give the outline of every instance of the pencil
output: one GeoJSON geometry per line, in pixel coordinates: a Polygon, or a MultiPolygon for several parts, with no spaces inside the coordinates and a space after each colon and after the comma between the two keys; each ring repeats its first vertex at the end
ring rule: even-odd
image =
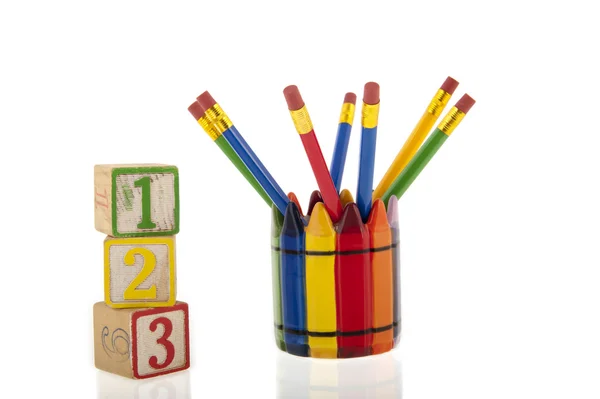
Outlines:
{"type": "Polygon", "coordinates": [[[339,120],[338,128],[331,165],[330,169],[330,173],[338,194],[340,192],[348,146],[355,112],[356,94],[350,92],[345,95],[339,120]]]}
{"type": "Polygon", "coordinates": [[[369,236],[368,232],[362,221],[358,208],[355,203],[350,203],[345,207],[343,215],[337,228],[336,245],[337,250],[335,262],[336,302],[336,316],[338,332],[337,341],[339,358],[357,357],[371,354],[372,332],[372,279],[370,259],[369,236]]]}
{"type": "Polygon", "coordinates": [[[447,114],[438,126],[425,142],[405,168],[386,191],[381,198],[387,204],[391,195],[395,195],[399,200],[450,135],[459,124],[475,102],[469,95],[465,94],[447,114]]]}
{"type": "Polygon", "coordinates": [[[341,216],[342,210],[341,203],[336,189],[328,169],[314,131],[307,109],[298,89],[295,85],[290,85],[285,88],[283,92],[293,121],[296,129],[301,139],[309,160],[325,205],[333,223],[337,222],[341,216]]]}
{"type": "Polygon", "coordinates": [[[275,337],[278,348],[284,351],[286,350],[283,334],[282,302],[281,293],[281,261],[280,238],[283,222],[283,216],[273,203],[272,208],[271,239],[271,250],[272,272],[273,310],[275,337]]]}
{"type": "Polygon", "coordinates": [[[205,114],[199,118],[199,122],[206,132],[210,135],[222,134],[239,157],[244,163],[272,201],[277,207],[282,214],[284,214],[289,200],[281,188],[235,127],[227,115],[220,106],[207,91],[206,91],[196,98],[201,107],[205,110],[205,114]]]}
{"type": "Polygon", "coordinates": [[[299,356],[309,357],[309,350],[307,337],[306,314],[305,263],[305,232],[302,217],[295,203],[290,201],[285,212],[280,240],[281,254],[281,279],[282,301],[284,328],[284,339],[287,352],[299,356]]]}
{"type": "Polygon", "coordinates": [[[366,222],[371,209],[372,199],[374,168],[375,153],[379,108],[379,84],[372,82],[368,82],[364,88],[361,120],[362,125],[358,183],[356,195],[356,200],[363,222],[366,222]]]}
{"type": "Polygon", "coordinates": [[[354,199],[351,193],[348,189],[343,189],[340,194],[340,198],[342,203],[343,208],[345,208],[347,204],[352,203],[354,203],[354,199]]]}
{"type": "MultiPolygon", "coordinates": [[[[206,131],[211,138],[217,145],[243,176],[251,185],[265,202],[269,207],[273,203],[259,183],[239,157],[228,142],[218,130],[214,129],[211,129],[206,131]]],[[[196,101],[188,107],[188,110],[199,124],[201,117],[206,113],[198,101],[196,101]]]]}
{"type": "Polygon", "coordinates": [[[394,344],[393,335],[393,292],[392,237],[384,203],[379,198],[373,202],[372,210],[366,225],[369,233],[371,253],[370,258],[372,267],[373,317],[373,333],[372,354],[384,353],[392,349],[394,344]]]}
{"type": "Polygon", "coordinates": [[[387,190],[394,180],[402,171],[417,151],[429,133],[446,106],[454,92],[459,84],[456,80],[451,77],[447,77],[430,102],[424,113],[390,166],[373,193],[373,200],[381,197],[383,193],[387,190]]]}
{"type": "Polygon", "coordinates": [[[335,276],[334,268],[335,264],[336,234],[332,223],[323,203],[317,202],[314,208],[306,230],[306,282],[308,342],[310,349],[311,357],[324,358],[337,358],[336,321],[335,276]]]}
{"type": "Polygon", "coordinates": [[[398,200],[393,194],[389,200],[387,206],[387,213],[388,223],[391,229],[392,241],[392,252],[393,280],[394,286],[393,290],[394,338],[394,345],[398,344],[401,328],[401,284],[400,269],[401,265],[400,258],[399,216],[398,215],[398,200]]]}

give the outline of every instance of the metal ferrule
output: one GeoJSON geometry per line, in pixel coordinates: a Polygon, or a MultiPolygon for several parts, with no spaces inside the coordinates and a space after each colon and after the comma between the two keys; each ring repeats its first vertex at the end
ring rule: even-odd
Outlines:
{"type": "Polygon", "coordinates": [[[376,105],[367,104],[363,102],[362,111],[362,126],[365,128],[373,128],[377,127],[378,123],[379,107],[379,103],[375,104],[376,105]]]}
{"type": "Polygon", "coordinates": [[[313,129],[313,125],[305,105],[298,110],[290,111],[291,116],[296,129],[299,134],[305,134],[310,133],[313,129]]]}
{"type": "Polygon", "coordinates": [[[454,130],[459,124],[462,120],[466,114],[455,107],[452,108],[440,123],[437,128],[449,137],[454,130]]]}
{"type": "Polygon", "coordinates": [[[218,139],[222,134],[224,132],[230,128],[233,124],[227,115],[218,104],[215,104],[207,110],[206,109],[205,115],[198,120],[198,122],[208,135],[214,140],[218,139]]]}
{"type": "Polygon", "coordinates": [[[447,104],[452,95],[445,91],[440,88],[432,99],[428,107],[426,112],[437,117],[440,114],[447,104]]]}
{"type": "Polygon", "coordinates": [[[351,103],[344,103],[342,107],[342,108],[340,116],[339,123],[346,123],[352,125],[354,119],[355,109],[355,104],[351,103]]]}

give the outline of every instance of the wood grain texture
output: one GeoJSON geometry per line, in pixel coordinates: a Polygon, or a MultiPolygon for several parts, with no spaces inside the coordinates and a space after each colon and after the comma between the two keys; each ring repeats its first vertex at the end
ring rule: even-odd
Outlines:
{"type": "Polygon", "coordinates": [[[148,309],[114,309],[101,302],[94,304],[94,349],[95,365],[98,369],[129,378],[142,379],[175,372],[189,368],[189,326],[188,305],[183,302],[178,302],[172,307],[148,309]]]}
{"type": "Polygon", "coordinates": [[[177,234],[179,230],[179,208],[178,171],[175,166],[159,164],[109,164],[94,166],[95,203],[95,228],[105,234],[117,237],[127,237],[169,235],[177,234]]]}
{"type": "Polygon", "coordinates": [[[176,270],[175,247],[175,236],[163,237],[148,237],[116,238],[108,236],[104,242],[104,288],[106,304],[114,308],[147,307],[164,307],[174,305],[176,298],[176,270]],[[131,297],[132,292],[139,297],[131,297]]]}

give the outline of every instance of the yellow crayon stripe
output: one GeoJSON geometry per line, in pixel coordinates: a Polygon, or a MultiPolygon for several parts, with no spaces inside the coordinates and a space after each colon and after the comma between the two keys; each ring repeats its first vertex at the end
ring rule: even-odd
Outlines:
{"type": "MultiPolygon", "coordinates": [[[[333,254],[326,256],[316,256],[306,255],[306,282],[307,304],[307,325],[308,331],[319,333],[328,333],[335,332],[337,328],[336,319],[335,274],[335,256],[336,234],[331,220],[323,203],[317,203],[314,208],[308,225],[306,229],[306,248],[307,254],[311,251],[329,252],[333,254]]],[[[325,358],[337,358],[337,341],[335,336],[322,337],[309,335],[308,341],[312,357],[325,358]]]]}

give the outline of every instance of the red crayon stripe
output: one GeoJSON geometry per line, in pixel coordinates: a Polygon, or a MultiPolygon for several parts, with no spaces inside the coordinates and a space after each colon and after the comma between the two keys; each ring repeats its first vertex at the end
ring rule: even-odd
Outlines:
{"type": "Polygon", "coordinates": [[[373,291],[373,327],[374,331],[372,349],[374,354],[384,353],[392,349],[394,345],[393,328],[393,307],[394,303],[393,290],[392,243],[392,236],[384,204],[381,199],[377,199],[373,204],[367,225],[369,233],[371,248],[389,248],[382,251],[374,251],[370,254],[371,258],[373,291]]]}
{"type": "MultiPolygon", "coordinates": [[[[332,179],[326,162],[324,158],[313,128],[310,122],[310,131],[304,132],[298,132],[306,152],[309,160],[325,205],[331,217],[333,223],[335,223],[340,219],[342,212],[342,208],[338,193],[332,179]]],[[[306,112],[305,104],[296,85],[292,85],[284,88],[284,94],[289,110],[293,113],[302,109],[306,112]]],[[[307,111],[305,116],[308,117],[307,111]]]]}
{"type": "Polygon", "coordinates": [[[373,336],[371,329],[373,324],[372,309],[372,278],[369,248],[370,243],[368,231],[362,221],[360,213],[355,203],[350,203],[346,207],[338,227],[338,234],[336,238],[336,251],[358,251],[347,254],[337,254],[335,261],[336,295],[336,313],[338,329],[338,357],[343,358],[371,355],[371,347],[373,336]]]}

